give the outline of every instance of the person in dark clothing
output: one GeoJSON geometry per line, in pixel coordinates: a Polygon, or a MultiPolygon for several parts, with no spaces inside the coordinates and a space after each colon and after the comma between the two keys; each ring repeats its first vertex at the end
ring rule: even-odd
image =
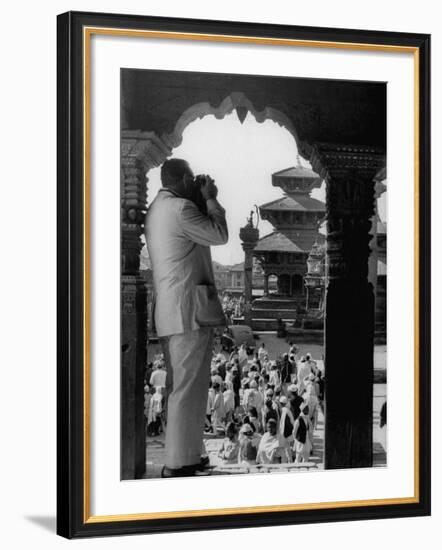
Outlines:
{"type": "Polygon", "coordinates": [[[283,384],[287,384],[291,382],[290,373],[291,375],[291,367],[288,354],[286,352],[286,355],[285,353],[281,362],[281,383],[283,384]]]}
{"type": "Polygon", "coordinates": [[[295,420],[297,419],[300,413],[300,406],[304,401],[302,397],[298,393],[298,389],[296,385],[293,384],[288,387],[287,396],[290,405],[290,409],[292,413],[295,420]]]}
{"type": "Polygon", "coordinates": [[[232,388],[234,393],[235,409],[240,406],[240,396],[241,380],[239,372],[237,367],[235,365],[232,369],[232,376],[231,380],[232,384],[232,388]]]}
{"type": "Polygon", "coordinates": [[[305,462],[309,459],[312,448],[312,438],[313,428],[309,416],[309,409],[307,405],[301,406],[300,414],[295,422],[293,433],[295,441],[294,444],[294,449],[296,456],[295,462],[305,462]]]}
{"type": "Polygon", "coordinates": [[[275,403],[273,399],[274,393],[272,389],[266,389],[265,400],[262,411],[262,425],[265,426],[270,419],[274,419],[277,422],[279,422],[279,412],[278,407],[275,403]]]}

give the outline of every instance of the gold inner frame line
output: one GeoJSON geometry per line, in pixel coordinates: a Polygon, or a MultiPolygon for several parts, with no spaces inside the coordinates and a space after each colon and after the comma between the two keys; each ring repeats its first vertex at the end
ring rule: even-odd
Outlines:
{"type": "Polygon", "coordinates": [[[84,107],[83,162],[84,176],[83,180],[84,244],[84,271],[83,275],[84,291],[83,314],[84,326],[84,364],[83,368],[84,386],[83,420],[84,424],[84,487],[83,509],[84,523],[94,523],[158,519],[163,519],[272,512],[333,509],[360,506],[374,506],[419,503],[419,294],[419,102],[419,48],[415,47],[359,43],[288,39],[264,37],[248,37],[231,35],[108,28],[109,27],[83,27],[83,79],[84,107]],[[90,52],[91,38],[93,34],[112,36],[215,42],[313,48],[322,48],[391,53],[413,53],[414,66],[414,236],[414,393],[414,495],[410,497],[276,505],[175,511],[144,513],[92,516],[90,510],[90,445],[90,306],[90,164],[90,87],[91,81],[90,66],[90,52]]]}

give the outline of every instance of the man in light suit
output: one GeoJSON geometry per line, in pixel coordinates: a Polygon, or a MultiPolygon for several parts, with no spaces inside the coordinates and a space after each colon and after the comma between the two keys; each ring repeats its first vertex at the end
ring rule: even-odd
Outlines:
{"type": "Polygon", "coordinates": [[[203,203],[199,208],[193,199],[196,190],[193,174],[187,162],[180,159],[171,159],[164,163],[161,170],[162,188],[148,210],[145,223],[145,233],[149,256],[152,263],[155,294],[155,318],[157,334],[161,338],[168,372],[166,382],[168,392],[165,449],[165,465],[162,472],[162,477],[174,477],[194,474],[201,466],[203,447],[203,435],[213,343],[213,329],[210,322],[204,322],[210,312],[204,311],[205,303],[198,300],[198,291],[215,288],[210,245],[222,245],[228,241],[228,233],[224,210],[217,200],[217,188],[211,178],[205,177],[199,195],[203,203]]]}

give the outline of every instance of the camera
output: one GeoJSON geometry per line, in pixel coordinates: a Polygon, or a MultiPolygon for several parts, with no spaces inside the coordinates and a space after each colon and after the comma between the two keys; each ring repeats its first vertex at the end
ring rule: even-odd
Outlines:
{"type": "Polygon", "coordinates": [[[207,214],[207,209],[206,202],[201,192],[201,188],[209,181],[214,181],[210,177],[205,175],[196,175],[193,180],[193,184],[191,190],[191,195],[190,199],[194,202],[202,213],[207,214]]]}
{"type": "Polygon", "coordinates": [[[202,175],[198,175],[194,177],[194,185],[198,186],[200,189],[202,185],[203,185],[210,179],[208,176],[202,175]]]}

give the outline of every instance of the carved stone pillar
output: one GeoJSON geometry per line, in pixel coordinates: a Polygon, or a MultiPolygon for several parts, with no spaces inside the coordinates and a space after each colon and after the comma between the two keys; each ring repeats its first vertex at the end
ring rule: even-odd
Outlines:
{"type": "Polygon", "coordinates": [[[248,224],[240,229],[240,238],[242,242],[242,247],[245,253],[244,272],[245,282],[244,280],[245,288],[244,321],[246,325],[251,326],[252,322],[252,312],[251,308],[252,304],[253,276],[253,251],[257,244],[259,237],[259,232],[257,228],[253,227],[253,219],[251,214],[248,224]]]}
{"type": "Polygon", "coordinates": [[[167,157],[158,155],[158,140],[151,134],[126,130],[122,135],[121,146],[121,385],[121,479],[132,479],[141,477],[145,470],[146,457],[145,451],[144,400],[144,368],[147,362],[147,296],[146,285],[139,273],[140,253],[142,246],[140,238],[142,233],[146,208],[147,182],[146,173],[149,168],[163,161],[167,157]]]}
{"type": "Polygon", "coordinates": [[[325,362],[326,394],[325,427],[325,469],[340,468],[367,467],[372,466],[373,398],[373,363],[374,299],[373,288],[368,279],[368,265],[371,219],[374,209],[374,176],[384,163],[384,157],[381,151],[368,147],[322,145],[315,146],[312,155],[312,168],[326,179],[328,282],[326,293],[325,322],[325,362]]]}

